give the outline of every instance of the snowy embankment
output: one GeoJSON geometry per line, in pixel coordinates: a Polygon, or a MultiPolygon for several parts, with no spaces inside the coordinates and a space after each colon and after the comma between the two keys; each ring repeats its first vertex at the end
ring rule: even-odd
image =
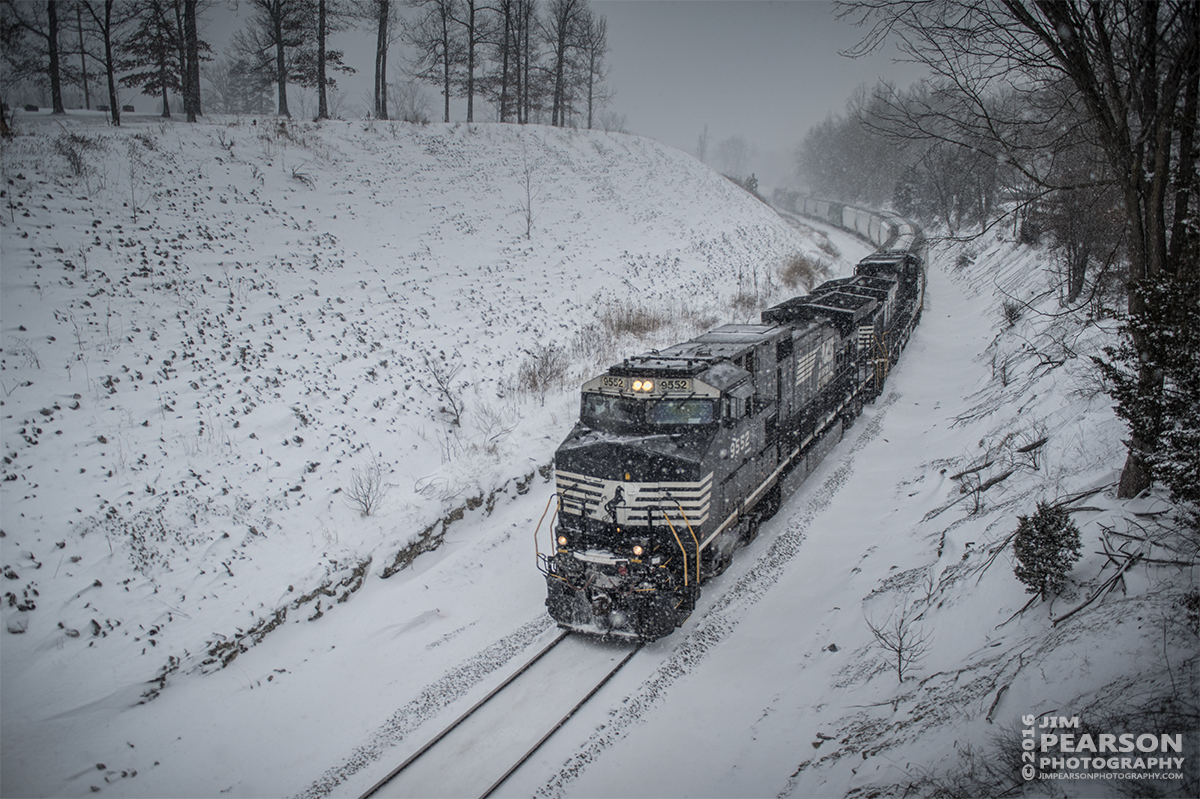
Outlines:
{"type": "MultiPolygon", "coordinates": [[[[774,289],[781,260],[802,251],[845,274],[868,247],[836,232],[800,232],[688,157],[636,137],[495,126],[425,127],[362,123],[279,128],[256,126],[47,127],[3,144],[3,561],[6,575],[2,638],[2,787],[4,796],[356,796],[483,693],[552,630],[534,560],[533,531],[553,491],[541,471],[574,418],[578,383],[627,351],[669,343],[715,323],[757,316],[744,294],[774,289]],[[642,341],[608,339],[614,317],[639,322],[664,310],[681,321],[642,341]],[[346,500],[356,478],[381,473],[387,490],[369,517],[346,500]],[[74,172],[68,131],[107,143],[74,172]],[[566,369],[536,371],[552,343],[568,355],[566,369]],[[396,553],[441,539],[441,546],[403,566],[396,553]]],[[[1060,312],[1039,252],[990,236],[958,267],[961,246],[934,247],[925,316],[879,400],[729,569],[706,586],[696,613],[677,632],[647,647],[500,790],[503,796],[901,796],[952,783],[963,796],[999,793],[971,782],[1011,757],[1023,714],[1078,715],[1104,732],[1122,732],[1115,717],[1170,697],[1195,698],[1195,578],[1164,548],[1123,535],[1160,534],[1167,506],[1157,495],[1122,504],[1112,497],[1125,434],[1086,357],[1111,340],[1117,324],[1060,312]],[[1037,501],[1076,498],[1071,516],[1083,532],[1084,552],[1062,597],[1032,604],[1012,572],[1011,532],[1037,501]],[[866,626],[898,619],[906,606],[926,643],[901,678],[866,626]],[[1116,573],[1102,546],[1146,551],[1114,591],[1070,616],[1116,573]]],[[[1076,793],[1123,792],[1119,784],[1053,782],[1034,786],[1076,793]]]]}
{"type": "MultiPolygon", "coordinates": [[[[224,668],[262,641],[308,619],[348,617],[341,602],[366,583],[403,569],[411,554],[533,488],[543,495],[553,449],[573,423],[578,383],[621,355],[690,334],[688,327],[730,318],[730,298],[769,283],[786,256],[821,253],[759,202],[687,156],[636,136],[490,125],[414,127],[387,123],[173,125],[137,119],[118,130],[103,126],[103,115],[72,114],[63,119],[25,115],[3,147],[2,293],[3,553],[3,794],[82,794],[137,771],[121,790],[149,795],[145,776],[158,756],[139,754],[104,728],[116,716],[172,686],[224,668]],[[644,309],[672,320],[644,341],[622,336],[611,320],[644,309]]],[[[531,529],[520,533],[529,559],[500,584],[534,582],[531,529]]],[[[503,606],[512,600],[499,587],[471,601],[503,606]]]]}

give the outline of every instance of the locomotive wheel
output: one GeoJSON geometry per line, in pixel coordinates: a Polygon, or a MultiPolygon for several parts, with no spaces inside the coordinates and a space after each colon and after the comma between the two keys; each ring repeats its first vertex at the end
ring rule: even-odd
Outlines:
{"type": "Polygon", "coordinates": [[[764,498],[761,504],[761,517],[763,521],[772,518],[778,511],[782,503],[781,487],[777,482],[764,498]]]}
{"type": "Polygon", "coordinates": [[[740,541],[743,545],[747,545],[753,541],[757,536],[760,528],[760,519],[758,515],[754,515],[748,522],[745,530],[740,537],[740,541]]]}
{"type": "Polygon", "coordinates": [[[707,565],[704,576],[706,580],[717,576],[723,573],[728,567],[732,561],[732,553],[722,556],[718,549],[713,552],[713,559],[707,565]]]}

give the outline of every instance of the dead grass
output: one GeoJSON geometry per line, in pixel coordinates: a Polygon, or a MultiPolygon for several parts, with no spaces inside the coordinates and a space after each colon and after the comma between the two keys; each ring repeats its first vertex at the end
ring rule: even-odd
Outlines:
{"type": "Polygon", "coordinates": [[[830,267],[819,259],[814,259],[802,253],[798,253],[785,260],[778,270],[779,278],[783,285],[792,290],[810,291],[813,286],[828,279],[831,274],[830,267]]]}

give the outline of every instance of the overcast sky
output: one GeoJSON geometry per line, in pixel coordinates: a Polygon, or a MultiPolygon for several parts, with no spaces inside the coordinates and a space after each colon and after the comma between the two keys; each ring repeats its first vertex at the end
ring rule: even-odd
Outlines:
{"type": "MultiPolygon", "coordinates": [[[[695,154],[698,136],[708,125],[710,162],[720,140],[742,135],[760,155],[750,165],[765,185],[775,185],[790,168],[791,153],[808,128],[832,113],[840,113],[854,88],[885,77],[905,86],[921,76],[913,65],[895,63],[888,53],[854,61],[838,54],[858,42],[861,31],[848,22],[836,20],[833,3],[811,0],[590,0],[593,11],[607,19],[610,75],[607,82],[614,93],[609,110],[625,117],[627,130],[695,154]]],[[[346,50],[346,62],[358,70],[357,75],[336,77],[347,98],[342,113],[358,115],[369,103],[374,56],[374,39],[361,31],[353,36],[341,35],[334,43],[346,50]]],[[[209,37],[220,53],[230,32],[243,24],[229,7],[219,3],[211,9],[209,37]]],[[[441,119],[441,101],[436,87],[427,87],[431,118],[441,119]]],[[[452,119],[465,119],[465,101],[452,105],[452,119]]],[[[389,52],[390,64],[399,65],[404,53],[398,45],[389,52]]]]}
{"type": "Polygon", "coordinates": [[[854,88],[887,77],[907,86],[921,74],[911,65],[897,65],[885,55],[855,61],[838,54],[858,42],[861,32],[850,23],[836,20],[833,4],[816,0],[759,1],[755,0],[592,0],[592,9],[607,19],[611,86],[615,92],[611,109],[626,116],[629,130],[694,153],[697,138],[707,123],[712,142],[740,134],[762,151],[790,152],[809,127],[832,113],[840,113],[854,88]]]}

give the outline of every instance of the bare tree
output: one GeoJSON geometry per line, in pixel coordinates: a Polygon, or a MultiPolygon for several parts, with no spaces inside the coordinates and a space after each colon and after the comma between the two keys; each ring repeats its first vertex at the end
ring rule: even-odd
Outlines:
{"type": "Polygon", "coordinates": [[[906,602],[882,623],[876,624],[869,618],[865,619],[868,627],[878,643],[888,654],[888,661],[897,673],[898,681],[902,683],[906,672],[921,662],[929,647],[929,635],[919,623],[920,614],[906,602]]]}
{"type": "Polygon", "coordinates": [[[413,74],[421,80],[441,85],[444,104],[443,122],[450,122],[450,100],[456,75],[465,60],[465,53],[454,19],[457,0],[408,0],[409,5],[422,11],[417,18],[406,22],[404,28],[404,40],[416,50],[411,66],[413,74]]]}
{"type": "Polygon", "coordinates": [[[463,385],[457,378],[463,367],[461,363],[448,363],[443,353],[440,359],[426,354],[425,359],[426,368],[433,381],[431,392],[442,404],[439,411],[451,426],[461,429],[465,405],[462,395],[463,385]]]}
{"type": "Polygon", "coordinates": [[[464,71],[461,76],[462,93],[467,99],[467,122],[474,122],[474,99],[476,92],[476,80],[477,56],[483,43],[489,40],[492,30],[491,9],[477,0],[460,0],[457,4],[450,9],[450,17],[461,29],[459,36],[465,50],[464,71]]]}
{"type": "Polygon", "coordinates": [[[428,108],[428,98],[419,83],[410,79],[395,80],[389,84],[389,92],[390,102],[400,120],[415,124],[425,124],[429,123],[428,108]]]}
{"type": "Polygon", "coordinates": [[[1052,177],[1063,187],[1044,197],[1028,219],[1038,232],[1047,234],[1050,246],[1057,254],[1061,263],[1061,301],[1065,306],[1079,299],[1086,285],[1089,268],[1094,262],[1109,263],[1124,247],[1120,196],[1112,182],[1102,178],[1108,176],[1108,167],[1094,148],[1070,148],[1059,157],[1052,177]]]}
{"type": "Polygon", "coordinates": [[[516,174],[516,180],[523,193],[522,201],[517,210],[525,223],[525,235],[527,239],[531,238],[532,227],[537,215],[535,208],[535,203],[540,193],[540,182],[538,178],[536,163],[530,160],[528,149],[523,149],[523,158],[521,170],[516,174]]]}
{"type": "Polygon", "coordinates": [[[0,41],[3,59],[9,70],[5,83],[15,80],[28,79],[39,82],[48,78],[53,114],[65,114],[62,92],[62,85],[64,68],[60,63],[60,25],[58,16],[59,4],[53,0],[44,2],[5,2],[0,5],[0,41]]]}
{"type": "Polygon", "coordinates": [[[329,94],[336,86],[336,81],[328,75],[330,70],[353,74],[356,70],[343,62],[343,51],[328,48],[328,35],[348,28],[352,17],[350,9],[337,0],[307,0],[309,7],[303,18],[298,48],[289,63],[290,74],[288,79],[305,88],[315,88],[317,93],[317,119],[329,119],[331,115],[329,94]]]}
{"type": "Polygon", "coordinates": [[[626,115],[620,114],[610,111],[604,111],[599,114],[597,119],[598,125],[598,129],[608,132],[629,133],[628,128],[626,115]]]}
{"type": "Polygon", "coordinates": [[[183,90],[185,105],[185,113],[189,122],[197,122],[197,116],[202,113],[201,104],[200,71],[199,67],[201,43],[198,35],[197,14],[198,0],[184,0],[183,26],[184,30],[183,36],[185,53],[183,90]]]}
{"type": "Polygon", "coordinates": [[[234,36],[235,47],[248,58],[257,70],[267,75],[277,85],[278,115],[290,118],[287,95],[287,86],[291,68],[289,61],[290,53],[304,44],[306,4],[283,0],[249,0],[251,15],[249,26],[234,36]]]}
{"type": "MultiPolygon", "coordinates": [[[[825,120],[809,129],[795,153],[796,170],[813,192],[821,196],[881,206],[890,201],[905,167],[910,167],[920,156],[915,147],[904,141],[889,141],[868,123],[871,107],[877,103],[881,89],[869,92],[863,87],[854,91],[842,114],[831,114],[825,120]]],[[[902,212],[918,215],[915,210],[902,212]]]]}
{"type": "Polygon", "coordinates": [[[607,24],[605,18],[596,16],[589,8],[585,11],[581,37],[581,46],[584,62],[584,79],[586,87],[586,127],[590,129],[595,127],[594,120],[599,107],[605,105],[611,98],[611,94],[604,89],[604,81],[608,73],[605,58],[608,52],[607,35],[607,24]]]}
{"type": "Polygon", "coordinates": [[[520,55],[518,44],[519,40],[519,10],[520,0],[497,0],[496,9],[498,19],[493,36],[493,59],[497,65],[497,71],[484,81],[484,90],[490,93],[497,105],[497,116],[500,122],[507,122],[513,114],[514,106],[514,89],[519,83],[519,73],[520,55]]]}
{"type": "Polygon", "coordinates": [[[518,26],[516,30],[518,59],[517,69],[518,83],[518,121],[523,124],[529,122],[535,96],[533,88],[534,64],[537,60],[537,38],[534,34],[537,17],[537,0],[519,0],[515,19],[518,26]]]}
{"type": "Polygon", "coordinates": [[[370,21],[375,30],[376,50],[374,69],[374,85],[372,97],[372,112],[377,119],[388,119],[388,83],[387,79],[388,53],[398,28],[398,0],[354,0],[354,8],[356,15],[362,19],[370,21]]]}
{"type": "MultiPolygon", "coordinates": [[[[1003,154],[1031,180],[1041,180],[1026,147],[1013,132],[1030,130],[1020,123],[1037,113],[1041,130],[1063,136],[1063,126],[1054,124],[1062,106],[1041,106],[1037,96],[1053,86],[1070,86],[1074,98],[1086,112],[1082,133],[1095,141],[1108,160],[1115,184],[1122,195],[1131,287],[1166,276],[1195,277],[1200,265],[1183,256],[1196,233],[1189,223],[1196,200],[1197,107],[1200,94],[1200,6],[1191,0],[1166,0],[1152,3],[1135,0],[974,0],[957,3],[915,3],[904,0],[863,0],[846,5],[845,12],[867,26],[866,35],[854,53],[866,53],[894,35],[904,53],[924,64],[975,113],[961,116],[981,135],[1004,146],[1003,154]],[[1007,86],[1019,102],[994,105],[988,100],[1007,86]]],[[[1151,483],[1145,426],[1132,424],[1127,458],[1118,489],[1119,497],[1133,497],[1151,483]]],[[[1138,394],[1145,397],[1161,393],[1163,374],[1143,361],[1138,370],[1138,394]]],[[[1145,315],[1141,291],[1127,294],[1130,316],[1145,315]]],[[[1147,352],[1144,332],[1132,329],[1134,351],[1147,352]]]]}
{"type": "Polygon", "coordinates": [[[377,0],[375,17],[377,26],[376,45],[376,57],[374,78],[375,94],[375,111],[377,118],[388,119],[388,112],[386,100],[386,75],[388,46],[390,42],[391,15],[392,11],[390,0],[377,0]]]}
{"type": "Polygon", "coordinates": [[[703,163],[707,163],[707,158],[710,138],[707,123],[697,138],[696,158],[703,163]]]}
{"type": "Polygon", "coordinates": [[[80,78],[82,86],[85,109],[91,110],[90,83],[90,74],[87,63],[88,49],[85,38],[85,30],[82,3],[77,3],[74,8],[76,25],[76,30],[78,37],[78,54],[80,58],[80,78]]]}
{"type": "Polygon", "coordinates": [[[481,93],[496,105],[496,116],[499,121],[525,123],[530,121],[531,113],[540,102],[541,70],[537,68],[539,36],[535,35],[538,26],[536,0],[493,0],[489,7],[493,12],[488,26],[484,52],[491,63],[491,69],[483,71],[477,84],[481,93]]]}
{"type": "Polygon", "coordinates": [[[332,30],[330,15],[329,0],[318,0],[316,35],[317,47],[317,63],[318,119],[328,119],[329,115],[327,91],[328,82],[327,71],[327,54],[326,45],[328,33],[332,30]]]}
{"type": "Polygon", "coordinates": [[[92,29],[99,38],[103,49],[102,61],[106,76],[110,119],[115,127],[120,125],[121,104],[117,92],[117,60],[122,32],[132,18],[133,7],[128,4],[117,5],[115,0],[81,0],[80,6],[87,14],[92,29]]]}
{"type": "Polygon", "coordinates": [[[379,507],[387,493],[387,486],[384,479],[385,466],[372,451],[370,460],[366,463],[354,468],[352,472],[349,485],[345,488],[345,496],[352,506],[358,510],[363,517],[371,516],[379,507]]]}
{"type": "Polygon", "coordinates": [[[565,126],[571,98],[569,82],[571,77],[572,61],[581,45],[586,7],[583,0],[551,0],[546,18],[542,23],[542,35],[553,56],[550,71],[553,83],[551,124],[555,126],[565,126]]]}

